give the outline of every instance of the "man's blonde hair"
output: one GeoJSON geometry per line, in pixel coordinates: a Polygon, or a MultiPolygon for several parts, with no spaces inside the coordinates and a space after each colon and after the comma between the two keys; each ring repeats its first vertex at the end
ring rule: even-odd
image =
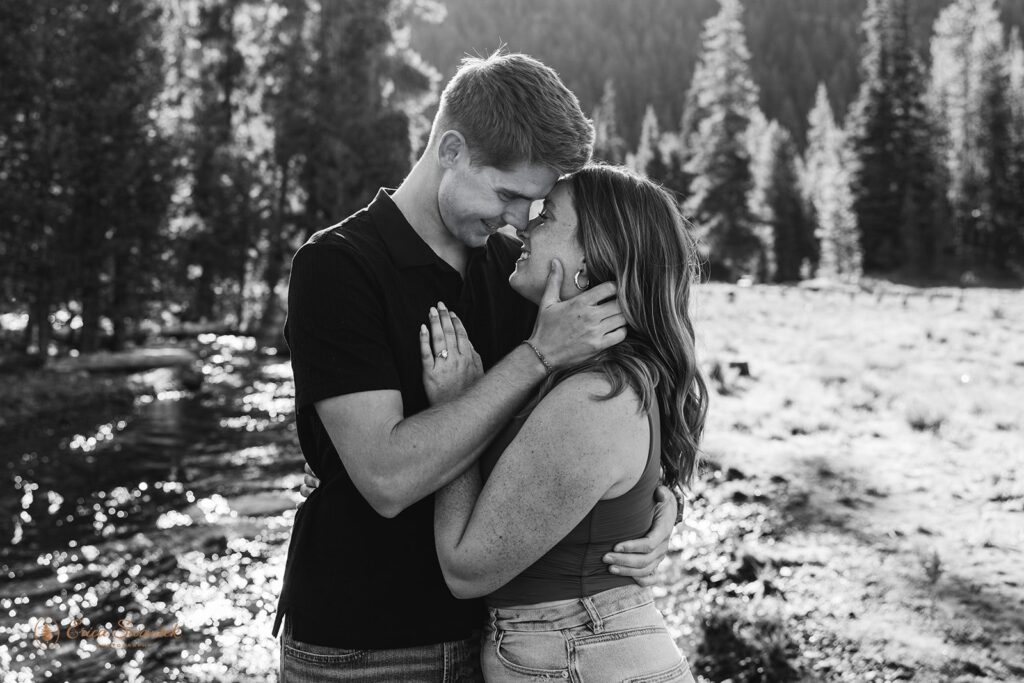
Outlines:
{"type": "Polygon", "coordinates": [[[466,57],[442,93],[440,106],[432,128],[430,146],[437,144],[437,137],[447,130],[458,130],[467,141],[473,164],[508,169],[521,163],[546,165],[561,174],[571,173],[583,167],[591,157],[594,135],[593,126],[583,113],[577,98],[563,83],[554,70],[528,55],[514,53],[508,54],[500,50],[485,58],[466,57]]]}

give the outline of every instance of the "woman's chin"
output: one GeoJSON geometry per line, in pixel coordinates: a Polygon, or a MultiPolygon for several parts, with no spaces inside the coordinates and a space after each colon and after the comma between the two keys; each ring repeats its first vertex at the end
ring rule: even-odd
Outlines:
{"type": "Polygon", "coordinates": [[[523,272],[521,272],[517,263],[517,269],[510,275],[509,280],[510,287],[520,296],[534,303],[539,305],[543,294],[543,289],[537,292],[535,287],[530,287],[523,272]]]}
{"type": "Polygon", "coordinates": [[[508,281],[511,288],[517,293],[523,296],[522,287],[522,274],[519,269],[517,264],[516,268],[510,275],[508,281]]]}

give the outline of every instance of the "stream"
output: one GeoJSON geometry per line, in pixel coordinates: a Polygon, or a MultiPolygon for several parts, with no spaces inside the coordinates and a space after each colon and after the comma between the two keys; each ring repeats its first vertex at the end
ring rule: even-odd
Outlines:
{"type": "Polygon", "coordinates": [[[201,335],[204,383],[196,392],[169,390],[139,397],[129,415],[95,415],[81,434],[53,434],[44,429],[0,445],[0,675],[3,681],[276,681],[278,652],[271,628],[303,469],[292,417],[294,389],[288,359],[259,354],[251,337],[201,335]]]}

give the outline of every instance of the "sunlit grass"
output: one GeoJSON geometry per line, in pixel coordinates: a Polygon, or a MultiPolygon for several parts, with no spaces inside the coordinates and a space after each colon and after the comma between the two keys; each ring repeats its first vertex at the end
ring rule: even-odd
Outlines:
{"type": "Polygon", "coordinates": [[[710,601],[742,621],[750,591],[766,581],[784,595],[788,610],[780,618],[800,645],[792,663],[801,670],[801,680],[892,680],[918,671],[924,681],[970,673],[974,665],[996,677],[1012,677],[1024,661],[1024,586],[1014,576],[1020,560],[1014,549],[1024,546],[1024,301],[1018,291],[899,288],[899,297],[880,291],[855,293],[811,291],[799,287],[735,287],[718,283],[696,288],[695,322],[702,365],[708,373],[717,368],[704,449],[720,468],[733,468],[745,474],[735,492],[710,481],[717,493],[697,492],[698,503],[688,513],[698,528],[720,528],[723,519],[775,515],[770,532],[736,529],[735,542],[702,535],[686,536],[702,550],[684,549],[670,575],[691,588],[665,596],[664,609],[681,611],[671,622],[682,647],[697,658],[697,670],[717,670],[710,659],[703,669],[697,650],[709,651],[693,609],[710,601]],[[706,582],[706,571],[693,564],[701,556],[727,567],[752,551],[766,563],[755,584],[706,582]],[[749,363],[750,378],[730,370],[730,363],[749,363]]]}

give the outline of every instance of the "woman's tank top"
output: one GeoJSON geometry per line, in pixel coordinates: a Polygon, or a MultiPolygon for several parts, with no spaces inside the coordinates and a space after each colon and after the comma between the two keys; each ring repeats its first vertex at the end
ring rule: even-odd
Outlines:
{"type": "MultiPolygon", "coordinates": [[[[486,597],[487,604],[493,607],[505,607],[584,597],[615,587],[634,584],[633,578],[612,574],[601,558],[619,542],[640,538],[647,534],[653,521],[654,504],[653,497],[660,475],[660,422],[657,402],[653,401],[648,415],[651,435],[646,467],[635,485],[625,493],[615,498],[600,500],[577,526],[542,557],[508,583],[486,597]]],[[[525,413],[513,419],[480,456],[482,478],[489,477],[502,453],[519,432],[529,415],[525,413]]]]}

